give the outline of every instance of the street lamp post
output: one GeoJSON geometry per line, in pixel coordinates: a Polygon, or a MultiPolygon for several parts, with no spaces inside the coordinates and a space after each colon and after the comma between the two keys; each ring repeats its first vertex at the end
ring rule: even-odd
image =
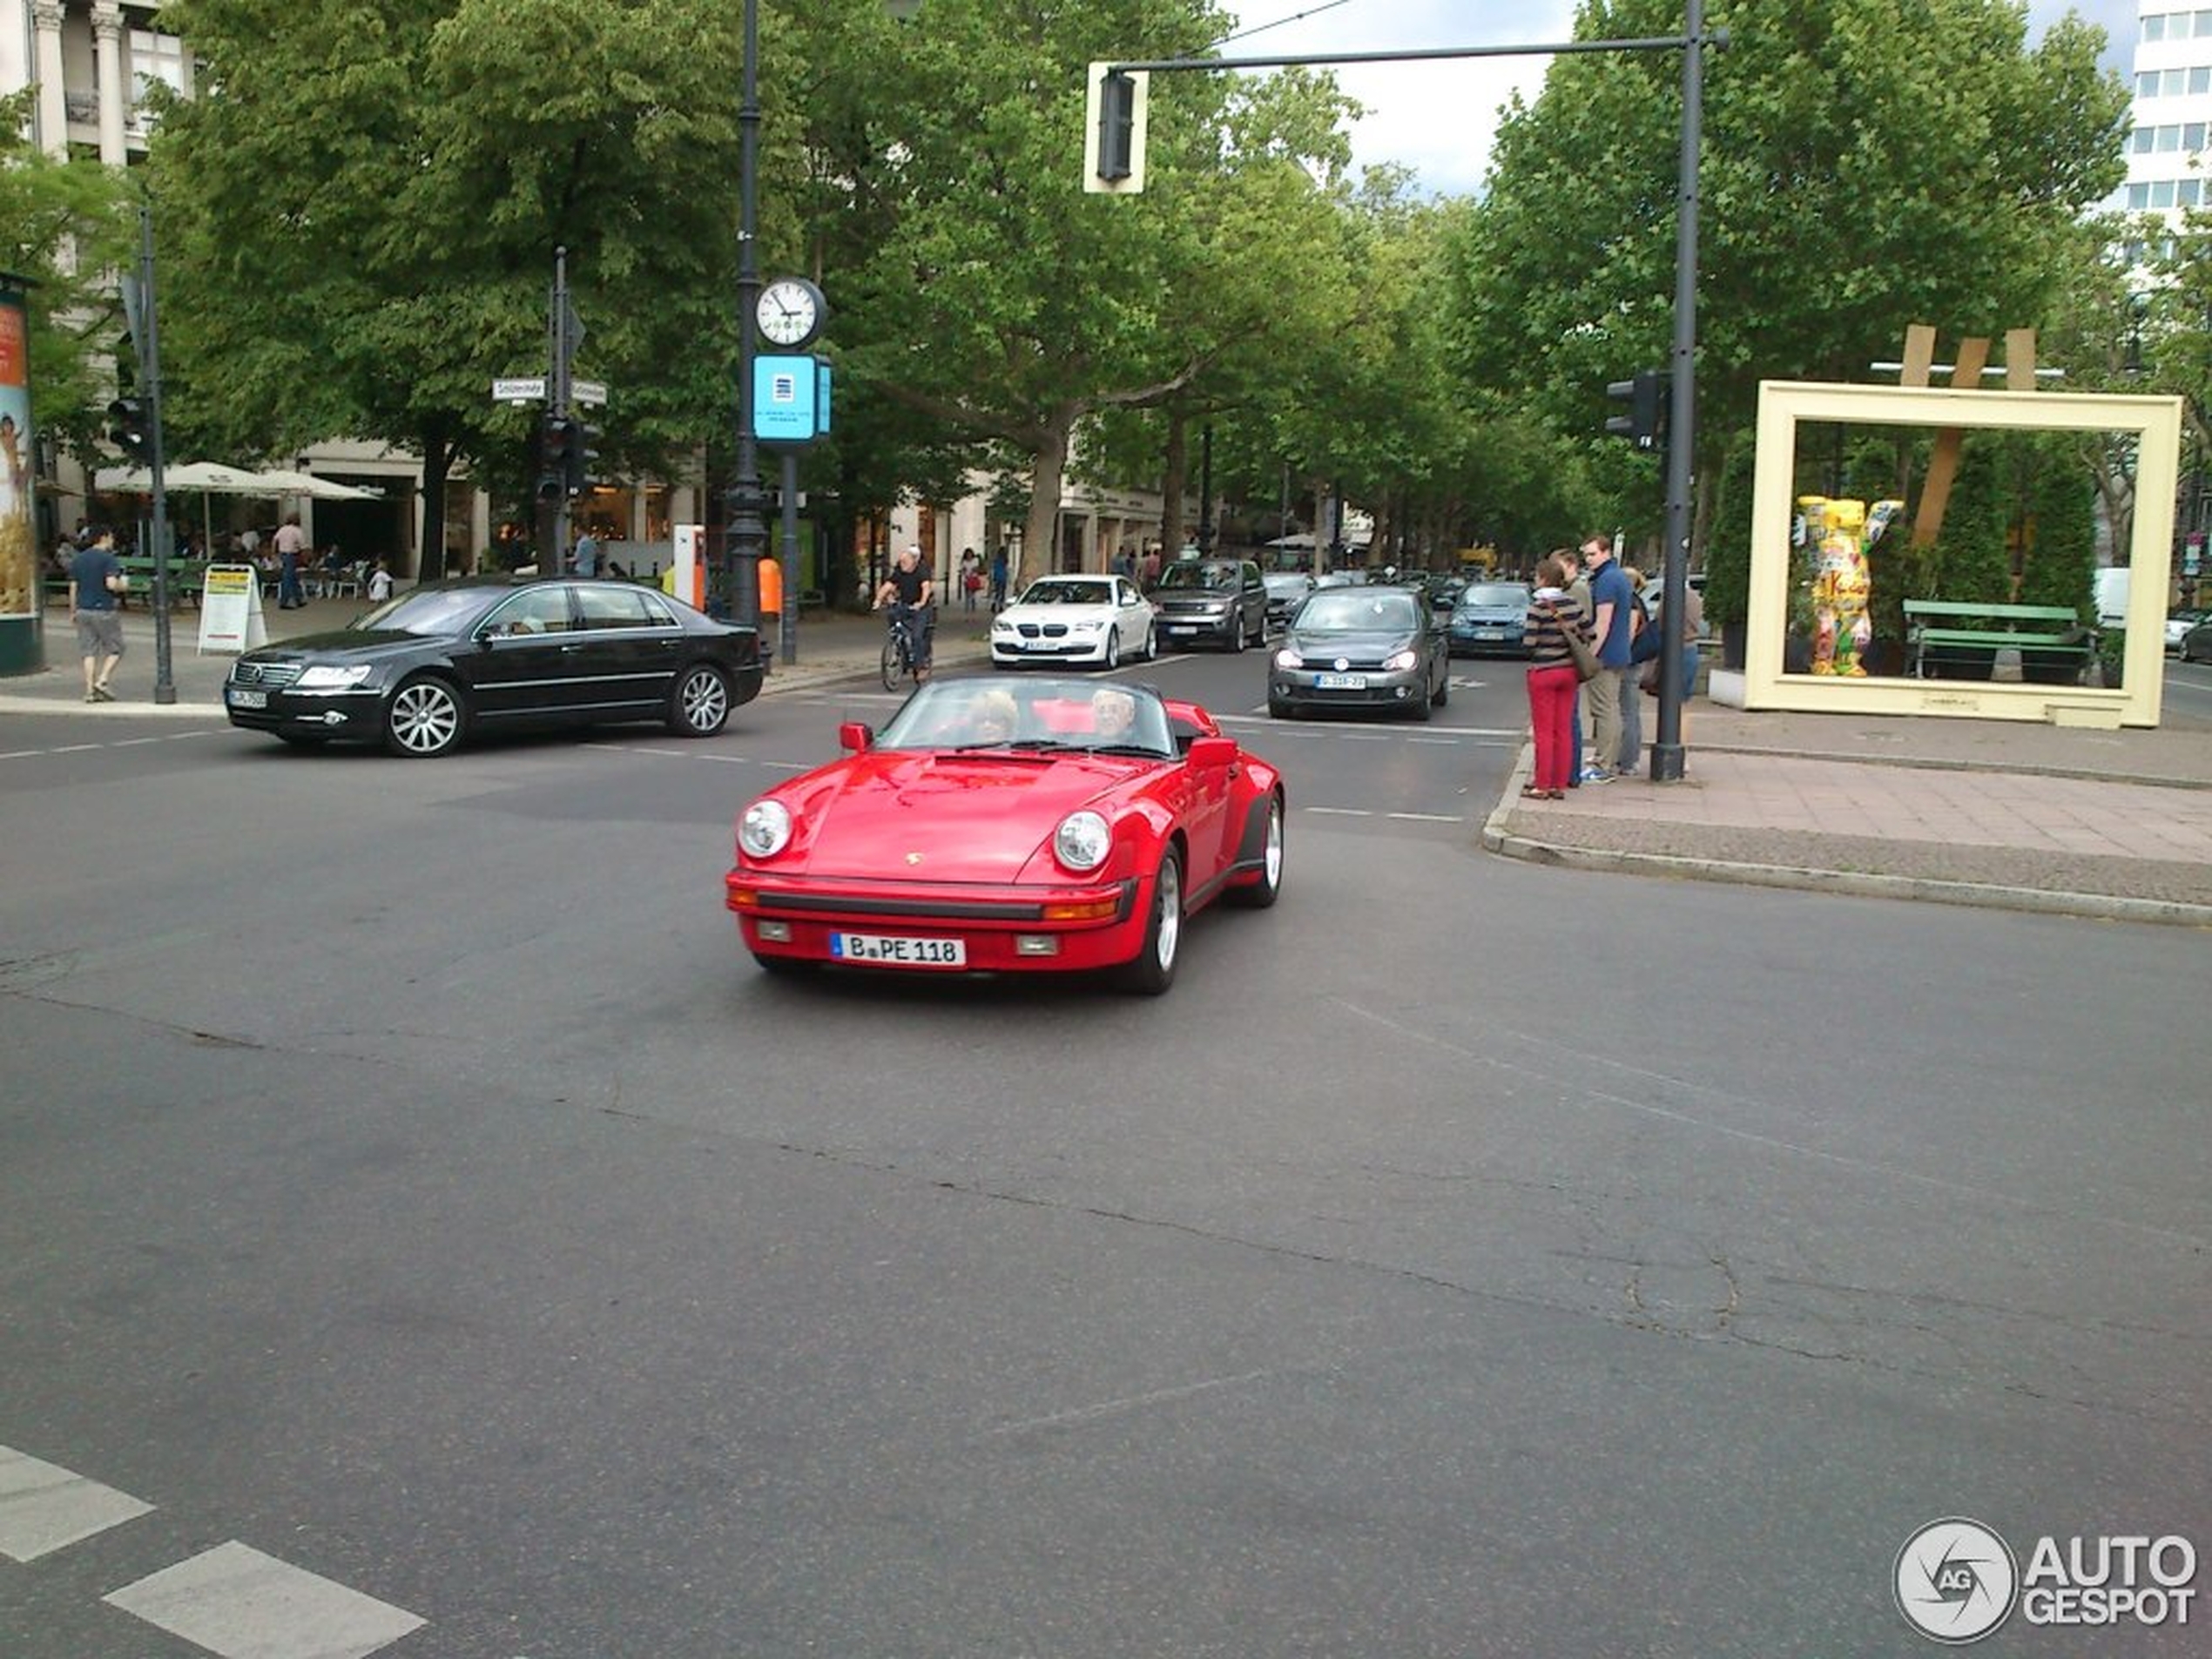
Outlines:
{"type": "Polygon", "coordinates": [[[758,0],[745,0],[740,110],[740,221],[738,237],[738,416],[736,472],[728,496],[722,588],[730,619],[758,627],[759,621],[759,561],[767,549],[758,462],[753,389],[756,313],[761,286],[757,257],[758,142],[761,115],[758,94],[758,0]]]}

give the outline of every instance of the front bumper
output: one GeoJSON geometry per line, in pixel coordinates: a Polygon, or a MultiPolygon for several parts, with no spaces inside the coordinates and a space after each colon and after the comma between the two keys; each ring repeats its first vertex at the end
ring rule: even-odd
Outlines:
{"type": "Polygon", "coordinates": [[[239,687],[226,680],[224,688],[226,712],[232,725],[257,732],[289,735],[374,738],[381,733],[386,691],[358,687],[326,691],[282,687],[239,687]],[[242,706],[239,699],[241,693],[261,695],[266,700],[260,707],[242,706]]]}
{"type": "Polygon", "coordinates": [[[1157,614],[1155,625],[1157,635],[1163,641],[1184,644],[1204,642],[1225,644],[1234,640],[1234,611],[1217,617],[1176,614],[1162,611],[1157,614]]]}
{"type": "MultiPolygon", "coordinates": [[[[1094,635],[1028,637],[1017,636],[1010,638],[994,632],[989,642],[994,664],[1010,664],[1029,662],[1073,662],[1103,663],[1109,635],[1103,631],[1094,635]]],[[[1136,649],[1143,642],[1124,642],[1124,651],[1136,649]]]]}
{"type": "Polygon", "coordinates": [[[1270,670],[1269,700],[1273,706],[1359,708],[1407,708],[1424,701],[1429,694],[1426,677],[1420,667],[1405,671],[1286,669],[1276,665],[1270,670]]]}
{"type": "Polygon", "coordinates": [[[787,876],[740,866],[725,873],[725,907],[737,915],[746,946],[757,954],[828,963],[847,961],[833,937],[848,934],[961,941],[965,961],[959,968],[905,963],[887,971],[928,972],[1084,971],[1116,966],[1134,959],[1144,947],[1151,881],[1143,878],[1028,887],[787,876]]]}
{"type": "Polygon", "coordinates": [[[1523,625],[1517,624],[1479,624],[1465,627],[1455,624],[1448,632],[1449,649],[1454,655],[1524,657],[1527,654],[1523,625]]]}

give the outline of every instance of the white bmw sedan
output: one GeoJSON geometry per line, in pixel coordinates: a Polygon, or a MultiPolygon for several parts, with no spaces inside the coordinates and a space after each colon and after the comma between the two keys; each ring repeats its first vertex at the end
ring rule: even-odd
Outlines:
{"type": "Polygon", "coordinates": [[[1157,649],[1155,611],[1132,579],[1116,575],[1065,575],[1038,578],[993,620],[990,640],[993,665],[1008,668],[1032,662],[1093,664],[1111,669],[1128,658],[1151,658],[1157,649]]]}

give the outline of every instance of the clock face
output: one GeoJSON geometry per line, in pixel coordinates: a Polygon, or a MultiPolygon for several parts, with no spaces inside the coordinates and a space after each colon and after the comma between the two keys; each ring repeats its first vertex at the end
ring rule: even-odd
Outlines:
{"type": "Polygon", "coordinates": [[[786,278],[770,282],[761,292],[755,312],[760,335],[774,345],[793,347],[802,344],[817,334],[822,320],[822,303],[819,291],[810,283],[799,279],[786,278]]]}

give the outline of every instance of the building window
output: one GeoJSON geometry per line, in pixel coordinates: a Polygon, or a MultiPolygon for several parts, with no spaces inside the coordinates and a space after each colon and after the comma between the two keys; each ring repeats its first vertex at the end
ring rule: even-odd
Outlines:
{"type": "Polygon", "coordinates": [[[128,33],[129,71],[133,96],[127,125],[133,133],[143,133],[152,127],[155,117],[147,106],[149,88],[156,84],[165,85],[181,98],[188,90],[184,43],[175,37],[135,28],[128,33]]]}
{"type": "Polygon", "coordinates": [[[2176,181],[2176,205],[2184,207],[2194,207],[2199,205],[2202,181],[2195,179],[2176,181]]]}
{"type": "Polygon", "coordinates": [[[2138,182],[2128,185],[2127,193],[2128,207],[2129,212],[2140,212],[2147,210],[2148,204],[2148,184],[2138,182]]]}
{"type": "Polygon", "coordinates": [[[2166,17],[2157,15],[2145,17],[2141,20],[2141,37],[2145,43],[2161,41],[2165,37],[2166,17]]]}

